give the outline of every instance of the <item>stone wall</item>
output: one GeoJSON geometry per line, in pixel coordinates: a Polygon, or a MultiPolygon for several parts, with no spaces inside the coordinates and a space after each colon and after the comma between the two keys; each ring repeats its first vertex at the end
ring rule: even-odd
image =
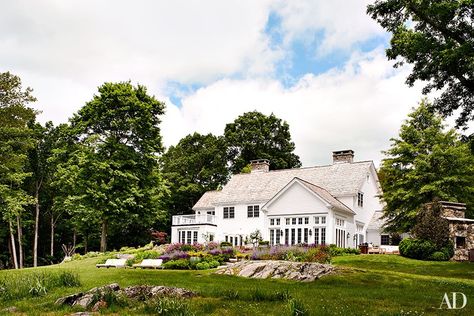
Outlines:
{"type": "Polygon", "coordinates": [[[455,253],[452,259],[458,261],[465,261],[469,260],[469,250],[474,248],[474,224],[461,221],[450,221],[449,225],[450,239],[456,244],[456,237],[465,237],[465,246],[462,248],[458,248],[458,245],[455,244],[455,253]]]}

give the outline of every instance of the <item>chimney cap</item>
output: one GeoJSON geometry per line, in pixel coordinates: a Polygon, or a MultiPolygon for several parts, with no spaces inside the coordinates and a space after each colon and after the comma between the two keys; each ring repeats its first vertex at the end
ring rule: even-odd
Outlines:
{"type": "Polygon", "coordinates": [[[346,149],[348,150],[342,150],[334,151],[331,153],[336,154],[354,154],[354,151],[350,149],[346,149]]]}
{"type": "Polygon", "coordinates": [[[270,161],[267,159],[256,159],[254,160],[250,160],[251,165],[252,164],[256,164],[265,163],[270,164],[270,161]]]}

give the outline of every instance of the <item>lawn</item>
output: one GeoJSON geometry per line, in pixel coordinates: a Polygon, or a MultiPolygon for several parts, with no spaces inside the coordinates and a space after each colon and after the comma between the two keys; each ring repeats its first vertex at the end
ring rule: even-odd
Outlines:
{"type": "MultiPolygon", "coordinates": [[[[286,293],[303,304],[313,315],[474,315],[474,264],[446,262],[423,262],[392,255],[382,255],[358,256],[335,257],[334,264],[340,268],[338,273],[310,283],[280,280],[259,280],[215,275],[210,271],[179,271],[159,270],[99,269],[95,268],[97,257],[48,267],[33,269],[26,269],[20,272],[12,271],[0,271],[0,277],[13,275],[17,273],[30,273],[44,270],[51,271],[65,270],[77,272],[83,285],[76,288],[62,288],[50,291],[44,296],[7,302],[0,300],[0,311],[7,307],[15,306],[19,311],[31,315],[64,315],[77,310],[55,306],[54,301],[62,295],[89,289],[96,286],[117,282],[122,286],[142,284],[184,287],[198,292],[199,296],[189,301],[192,311],[199,315],[288,315],[289,310],[286,302],[277,298],[277,294],[286,293]],[[464,309],[455,311],[439,310],[440,302],[445,292],[462,292],[468,297],[468,304],[464,309]]],[[[131,315],[144,313],[134,307],[119,308],[115,307],[107,312],[123,315],[131,315]]]]}

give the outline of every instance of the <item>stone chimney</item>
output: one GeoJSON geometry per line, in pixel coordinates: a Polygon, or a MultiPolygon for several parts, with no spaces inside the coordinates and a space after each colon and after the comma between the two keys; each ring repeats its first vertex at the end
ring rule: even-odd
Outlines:
{"type": "Polygon", "coordinates": [[[442,208],[442,212],[441,216],[446,217],[461,218],[459,219],[465,218],[465,216],[466,204],[462,203],[451,202],[445,201],[440,201],[439,203],[441,204],[442,208]]]}
{"type": "Polygon", "coordinates": [[[354,151],[352,150],[342,150],[338,151],[333,151],[333,163],[352,163],[353,161],[354,155],[354,151]]]}
{"type": "Polygon", "coordinates": [[[264,172],[268,172],[269,170],[270,164],[269,160],[265,159],[259,159],[257,160],[252,160],[250,161],[251,169],[251,173],[264,172]]]}

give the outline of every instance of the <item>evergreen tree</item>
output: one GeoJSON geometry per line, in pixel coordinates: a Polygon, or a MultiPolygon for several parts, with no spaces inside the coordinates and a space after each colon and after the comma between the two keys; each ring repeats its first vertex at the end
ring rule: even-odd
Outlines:
{"type": "Polygon", "coordinates": [[[466,214],[471,216],[474,205],[474,158],[470,153],[469,146],[464,142],[460,141],[460,136],[452,129],[446,130],[440,117],[429,110],[429,105],[426,101],[422,101],[418,108],[414,109],[400,129],[399,137],[391,140],[393,145],[384,153],[387,157],[383,160],[380,172],[383,191],[383,200],[386,204],[384,211],[388,221],[387,229],[391,231],[408,231],[415,225],[417,213],[424,203],[429,203],[436,199],[467,203],[470,213],[466,214]]]}

